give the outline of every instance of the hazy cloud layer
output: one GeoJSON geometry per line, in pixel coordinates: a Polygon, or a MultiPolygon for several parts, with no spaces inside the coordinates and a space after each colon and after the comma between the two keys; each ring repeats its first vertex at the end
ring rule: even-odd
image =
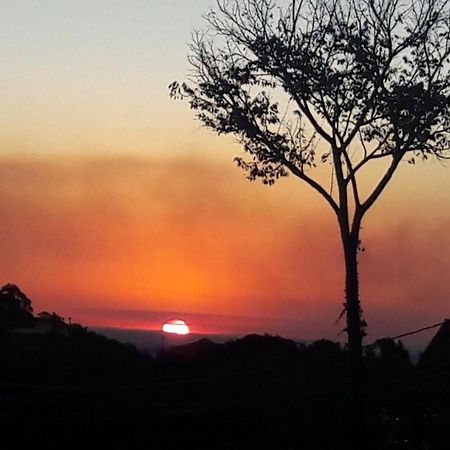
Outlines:
{"type": "MultiPolygon", "coordinates": [[[[272,332],[283,332],[283,327],[304,336],[335,335],[339,328],[334,325],[343,297],[341,252],[335,220],[317,195],[291,181],[284,181],[278,186],[269,188],[247,182],[236,168],[208,161],[108,157],[56,160],[5,157],[0,162],[0,237],[2,282],[16,282],[34,299],[38,309],[53,309],[67,315],[90,309],[162,310],[257,317],[272,332]]],[[[362,299],[374,333],[389,333],[449,316],[450,217],[447,193],[437,202],[435,191],[425,192],[432,201],[427,204],[418,193],[401,191],[401,182],[366,220],[362,235],[367,250],[361,257],[362,299]],[[414,211],[408,206],[419,200],[423,211],[414,211]]],[[[139,323],[137,312],[134,320],[123,314],[123,322],[131,325],[139,323]]],[[[92,314],[92,322],[103,321],[99,314],[92,314]]],[[[105,313],[104,322],[111,326],[112,319],[105,313]]],[[[89,314],[82,314],[84,320],[89,320],[89,314]]]]}

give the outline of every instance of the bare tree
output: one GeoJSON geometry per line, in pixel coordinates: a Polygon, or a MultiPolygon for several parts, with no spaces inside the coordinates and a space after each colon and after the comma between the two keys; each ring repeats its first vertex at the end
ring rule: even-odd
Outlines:
{"type": "Polygon", "coordinates": [[[193,33],[189,59],[192,70],[186,83],[170,85],[171,97],[187,98],[198,119],[217,134],[234,134],[249,155],[248,159],[236,158],[237,165],[245,169],[250,180],[261,178],[265,184],[272,184],[280,177],[290,174],[305,182],[321,195],[335,213],[339,227],[345,263],[345,307],[348,341],[355,381],[360,383],[364,330],[365,326],[359,298],[358,255],[362,219],[387,186],[402,161],[414,163],[417,158],[426,159],[431,156],[441,159],[449,157],[450,135],[450,79],[449,75],[450,35],[450,6],[447,0],[218,0],[216,9],[205,16],[207,28],[193,33]],[[385,161],[385,171],[370,192],[361,192],[361,173],[378,160],[385,161]],[[329,164],[333,182],[322,183],[312,172],[320,164],[329,164]]]}

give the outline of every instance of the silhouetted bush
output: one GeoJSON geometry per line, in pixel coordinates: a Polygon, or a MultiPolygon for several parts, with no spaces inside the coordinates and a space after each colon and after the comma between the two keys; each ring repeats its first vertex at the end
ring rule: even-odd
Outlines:
{"type": "MultiPolygon", "coordinates": [[[[198,450],[290,450],[338,450],[347,448],[351,419],[351,386],[347,366],[348,351],[335,342],[323,339],[306,345],[276,336],[252,334],[220,345],[204,338],[196,342],[167,348],[154,360],[130,345],[125,345],[76,324],[67,324],[55,313],[46,313],[34,318],[30,328],[5,329],[1,330],[0,412],[2,431],[2,449],[42,448],[55,450],[89,448],[112,450],[119,449],[174,450],[194,448],[198,450]]],[[[449,388],[431,363],[418,369],[410,363],[408,354],[401,343],[384,338],[368,349],[365,361],[367,384],[365,404],[368,426],[367,444],[364,450],[446,450],[450,441],[448,426],[450,419],[449,388]]]]}

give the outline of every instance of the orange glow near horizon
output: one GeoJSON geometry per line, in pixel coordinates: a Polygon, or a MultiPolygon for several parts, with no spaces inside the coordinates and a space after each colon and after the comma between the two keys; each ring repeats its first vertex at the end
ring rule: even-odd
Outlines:
{"type": "MultiPolygon", "coordinates": [[[[226,329],[265,331],[313,336],[336,336],[338,330],[333,325],[340,311],[343,294],[343,273],[342,256],[335,219],[319,197],[294,179],[283,180],[271,188],[247,181],[227,158],[223,161],[191,158],[156,159],[131,156],[125,157],[67,158],[62,163],[54,158],[0,157],[0,203],[4,214],[0,223],[1,281],[17,283],[32,300],[36,311],[51,310],[90,325],[155,327],[139,313],[127,316],[125,311],[161,311],[182,313],[195,329],[208,332],[223,331],[220,320],[211,323],[210,314],[230,317],[226,329]],[[255,322],[232,323],[236,316],[256,318],[255,322]],[[190,319],[185,313],[205,315],[190,319]]],[[[365,220],[362,240],[367,251],[360,256],[361,292],[366,317],[373,328],[397,331],[400,316],[402,330],[437,321],[448,315],[449,290],[447,269],[450,258],[450,211],[443,207],[448,199],[443,192],[449,181],[445,169],[431,166],[414,171],[406,167],[365,220]],[[433,177],[433,187],[425,181],[426,172],[433,177]],[[418,204],[424,212],[417,216],[418,204]]]]}

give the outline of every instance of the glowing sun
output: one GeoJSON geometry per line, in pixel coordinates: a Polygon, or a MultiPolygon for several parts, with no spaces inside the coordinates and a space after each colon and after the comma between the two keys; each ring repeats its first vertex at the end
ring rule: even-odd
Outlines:
{"type": "Polygon", "coordinates": [[[184,320],[176,319],[171,319],[163,324],[162,327],[162,331],[166,333],[168,333],[180,335],[186,335],[190,333],[189,327],[188,326],[184,320]]]}

